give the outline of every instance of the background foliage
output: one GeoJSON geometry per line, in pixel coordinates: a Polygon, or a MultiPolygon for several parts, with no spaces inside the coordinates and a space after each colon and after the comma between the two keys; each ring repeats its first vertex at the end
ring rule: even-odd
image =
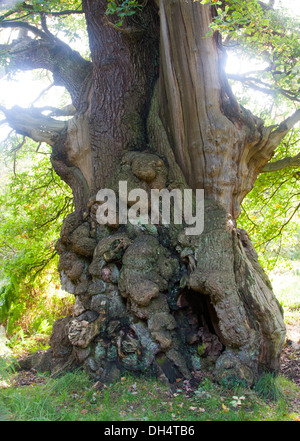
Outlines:
{"type": "MultiPolygon", "coordinates": [[[[2,164],[8,160],[6,178],[2,183],[0,199],[0,271],[1,275],[0,302],[0,320],[4,323],[9,334],[13,333],[21,338],[25,335],[47,333],[58,312],[62,314],[64,301],[68,305],[70,301],[67,295],[59,295],[59,278],[56,270],[57,264],[57,256],[55,250],[55,243],[59,235],[62,222],[64,218],[73,208],[72,196],[69,188],[54,172],[50,162],[49,150],[46,146],[40,147],[39,154],[35,151],[37,146],[29,141],[18,153],[17,163],[9,160],[9,156],[6,152],[2,152],[2,164]]],[[[16,136],[7,141],[10,145],[19,145],[19,137],[16,136]]]]}

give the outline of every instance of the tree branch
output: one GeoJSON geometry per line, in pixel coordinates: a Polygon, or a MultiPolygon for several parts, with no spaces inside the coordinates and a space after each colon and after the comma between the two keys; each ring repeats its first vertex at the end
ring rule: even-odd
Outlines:
{"type": "Polygon", "coordinates": [[[273,10],[274,8],[274,6],[275,0],[270,0],[267,4],[261,1],[258,1],[258,3],[263,10],[273,10]]]}
{"type": "Polygon", "coordinates": [[[290,216],[280,227],[277,233],[266,241],[261,243],[260,245],[264,245],[264,244],[268,243],[276,238],[281,235],[281,234],[283,230],[288,224],[292,219],[296,213],[300,208],[300,202],[295,208],[291,215],[290,216]]]}
{"type": "Polygon", "coordinates": [[[299,167],[300,165],[300,154],[299,152],[296,156],[292,157],[287,157],[283,159],[273,162],[268,163],[263,169],[262,171],[265,172],[271,172],[281,170],[287,167],[299,167]]]}
{"type": "Polygon", "coordinates": [[[1,21],[0,23],[0,27],[5,28],[21,28],[31,32],[35,35],[43,39],[49,39],[49,38],[46,33],[45,33],[39,29],[25,22],[19,21],[1,21]]]}
{"type": "MultiPolygon", "coordinates": [[[[33,39],[27,36],[21,39],[14,40],[10,45],[1,46],[0,49],[11,57],[8,69],[13,70],[19,69],[24,70],[28,70],[40,68],[50,70],[53,74],[53,78],[56,85],[64,86],[70,93],[74,106],[77,108],[84,104],[80,97],[81,93],[87,85],[88,79],[92,70],[92,64],[81,56],[78,52],[73,50],[66,44],[55,37],[38,30],[37,34],[42,37],[39,39],[33,39]]],[[[24,29],[28,30],[35,27],[25,24],[24,29]]],[[[4,24],[0,22],[0,27],[4,24]]]]}
{"type": "Polygon", "coordinates": [[[250,77],[245,74],[227,74],[227,77],[232,80],[241,82],[249,87],[253,88],[263,93],[274,95],[274,94],[279,93],[291,100],[294,101],[300,102],[300,99],[297,98],[297,94],[285,89],[279,88],[275,88],[259,79],[254,77],[250,77]]]}
{"type": "Polygon", "coordinates": [[[9,11],[3,15],[1,16],[0,17],[0,23],[8,17],[12,15],[17,11],[15,10],[11,10],[9,11]]]}
{"type": "Polygon", "coordinates": [[[300,109],[297,109],[292,115],[285,120],[281,122],[279,126],[273,131],[271,131],[268,140],[266,144],[265,149],[270,152],[274,151],[275,149],[286,135],[300,120],[300,109]]]}
{"type": "Polygon", "coordinates": [[[37,102],[41,97],[53,87],[54,87],[54,85],[56,84],[52,83],[51,84],[46,87],[46,88],[41,91],[37,97],[37,98],[33,99],[35,100],[31,102],[31,106],[33,106],[33,104],[37,102]]]}
{"type": "Polygon", "coordinates": [[[52,112],[48,115],[51,116],[73,116],[76,114],[76,110],[74,106],[72,105],[67,105],[62,108],[58,108],[47,106],[43,108],[41,108],[42,111],[46,110],[50,110],[52,112]]]}
{"type": "Polygon", "coordinates": [[[84,14],[84,11],[80,10],[63,10],[65,11],[53,12],[41,11],[45,14],[51,16],[62,16],[67,15],[80,14],[84,14]]]}
{"type": "Polygon", "coordinates": [[[290,116],[279,124],[266,127],[264,126],[260,129],[261,137],[258,142],[250,147],[248,158],[248,164],[256,177],[258,173],[271,171],[272,166],[270,162],[275,150],[287,134],[300,120],[300,109],[298,109],[290,116]]]}
{"type": "Polygon", "coordinates": [[[14,154],[13,165],[13,171],[15,177],[16,175],[16,166],[17,152],[25,145],[26,141],[26,136],[23,136],[23,140],[15,147],[10,152],[14,154]]]}
{"type": "Polygon", "coordinates": [[[45,14],[41,12],[40,15],[42,28],[45,33],[50,39],[54,39],[55,41],[56,37],[49,31],[47,24],[46,16],[45,14]]]}
{"type": "Polygon", "coordinates": [[[37,108],[26,109],[16,106],[9,110],[0,106],[0,110],[4,113],[8,123],[16,132],[24,136],[28,136],[38,142],[45,142],[50,145],[53,146],[57,140],[63,133],[66,127],[66,122],[62,121],[59,121],[44,115],[37,108]]]}
{"type": "MultiPolygon", "coordinates": [[[[84,11],[81,9],[69,10],[55,11],[57,12],[47,11],[34,11],[34,9],[32,5],[25,4],[25,1],[22,6],[24,10],[30,11],[26,15],[25,17],[32,15],[36,12],[44,14],[50,16],[60,16],[78,14],[84,14],[84,11]]],[[[2,16],[0,17],[0,21],[1,21],[10,16],[18,12],[18,8],[9,11],[2,16]]]]}

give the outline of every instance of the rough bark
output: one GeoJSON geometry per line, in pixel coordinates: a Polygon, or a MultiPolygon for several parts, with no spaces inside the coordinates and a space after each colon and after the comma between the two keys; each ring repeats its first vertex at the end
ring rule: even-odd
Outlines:
{"type": "MultiPolygon", "coordinates": [[[[108,25],[104,15],[107,2],[86,0],[82,4],[86,15],[93,64],[80,63],[80,82],[74,73],[67,75],[77,113],[74,117],[62,123],[39,114],[39,124],[28,122],[28,116],[11,124],[19,131],[39,140],[42,136],[53,148],[52,160],[55,170],[73,189],[76,212],[66,217],[57,246],[62,287],[76,297],[74,312],[63,327],[69,338],[66,353],[67,366],[72,366],[74,361],[85,366],[96,378],[106,381],[116,378],[125,370],[165,376],[170,382],[204,368],[214,370],[216,378],[238,378],[251,385],[263,369],[278,370],[285,331],[281,308],[275,298],[269,281],[258,262],[257,256],[246,233],[235,228],[235,220],[239,214],[241,201],[251,189],[258,174],[271,157],[278,140],[289,127],[283,125],[276,130],[264,127],[262,122],[235,101],[223,71],[223,52],[217,35],[205,39],[211,17],[211,8],[191,0],[149,1],[141,14],[127,21],[125,33],[108,25]],[[186,236],[184,226],[176,225],[98,225],[96,218],[98,204],[95,197],[98,190],[105,187],[118,191],[118,181],[127,181],[128,189],[142,188],[150,195],[151,189],[200,188],[205,190],[205,228],[200,236],[186,236]]],[[[57,326],[52,339],[52,355],[61,357],[61,326],[57,326]]]]}

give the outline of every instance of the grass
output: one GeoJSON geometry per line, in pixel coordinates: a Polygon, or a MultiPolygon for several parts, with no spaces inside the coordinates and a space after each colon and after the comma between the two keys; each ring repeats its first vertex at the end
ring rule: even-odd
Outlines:
{"type": "Polygon", "coordinates": [[[291,407],[292,402],[299,394],[298,388],[292,383],[282,377],[274,378],[270,385],[270,379],[266,379],[256,390],[247,389],[238,385],[234,388],[223,387],[212,382],[209,378],[205,378],[196,390],[191,390],[186,387],[186,383],[177,383],[176,392],[170,393],[170,388],[154,379],[138,378],[127,376],[122,378],[120,382],[107,386],[100,390],[95,389],[94,384],[84,371],[78,371],[53,379],[44,374],[39,376],[43,383],[20,387],[9,386],[0,390],[0,421],[208,421],[299,421],[300,416],[291,407]],[[277,390],[281,391],[275,396],[271,394],[267,396],[266,391],[274,390],[275,381],[277,390]]]}
{"type": "Polygon", "coordinates": [[[271,373],[266,373],[260,377],[254,387],[255,391],[266,400],[277,401],[284,397],[283,389],[280,384],[278,378],[271,373]]]}

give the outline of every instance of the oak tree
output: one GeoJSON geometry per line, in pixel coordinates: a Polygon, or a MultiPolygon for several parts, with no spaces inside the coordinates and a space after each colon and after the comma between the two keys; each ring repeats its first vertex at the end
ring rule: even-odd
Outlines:
{"type": "Polygon", "coordinates": [[[285,333],[282,311],[246,231],[237,228],[236,221],[241,211],[241,203],[269,162],[279,144],[300,119],[299,109],[275,125],[268,125],[240,104],[233,93],[225,72],[226,52],[221,33],[224,28],[225,43],[234,41],[242,48],[246,41],[270,58],[267,73],[271,82],[255,77],[234,79],[266,90],[275,87],[293,101],[297,101],[295,91],[287,91],[285,83],[288,74],[296,78],[294,45],[283,57],[279,41],[286,36],[286,23],[276,18],[272,2],[170,0],[122,1],[91,0],[56,2],[34,0],[7,5],[0,18],[0,28],[19,29],[18,37],[0,48],[9,70],[46,69],[52,73],[54,83],[68,89],[72,103],[66,110],[30,108],[1,108],[6,120],[17,133],[52,146],[51,162],[55,171],[72,189],[76,210],[65,219],[56,247],[60,256],[58,268],[63,288],[77,297],[73,315],[54,323],[49,362],[52,373],[80,363],[97,378],[108,382],[126,370],[164,376],[172,383],[178,378],[190,378],[193,371],[212,369],[217,380],[237,378],[251,385],[263,370],[278,371],[285,333]],[[205,189],[204,231],[197,236],[185,234],[184,224],[123,224],[117,221],[103,226],[95,217],[99,206],[97,192],[108,187],[118,193],[120,181],[127,182],[128,190],[143,189],[150,195],[152,189],[205,189]],[[85,16],[91,56],[88,61],[58,37],[53,30],[57,21],[75,14],[85,16]],[[264,37],[258,38],[259,26],[264,37]]]}

